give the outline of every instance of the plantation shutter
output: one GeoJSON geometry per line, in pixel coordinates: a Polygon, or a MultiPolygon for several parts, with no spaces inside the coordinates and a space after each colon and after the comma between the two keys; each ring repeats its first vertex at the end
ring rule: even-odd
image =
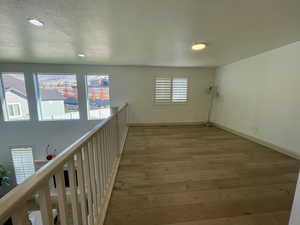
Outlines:
{"type": "Polygon", "coordinates": [[[171,78],[167,77],[157,77],[155,81],[155,92],[154,99],[155,103],[170,103],[171,101],[171,89],[172,85],[171,78]]]}
{"type": "Polygon", "coordinates": [[[187,102],[188,98],[188,79],[186,78],[173,78],[172,85],[172,102],[177,103],[182,103],[187,102]]]}
{"type": "Polygon", "coordinates": [[[23,148],[15,148],[11,149],[12,158],[15,171],[15,173],[17,184],[19,184],[23,182],[26,178],[34,174],[35,170],[34,166],[32,148],[30,147],[25,147],[23,148]]]}

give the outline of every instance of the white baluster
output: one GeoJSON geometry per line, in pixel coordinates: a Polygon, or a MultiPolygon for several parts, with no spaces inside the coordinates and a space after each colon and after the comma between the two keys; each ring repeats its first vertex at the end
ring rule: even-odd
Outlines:
{"type": "Polygon", "coordinates": [[[73,220],[73,224],[76,225],[81,225],[80,213],[79,209],[78,198],[76,174],[76,172],[73,157],[68,162],[68,167],[70,184],[71,198],[72,208],[73,220]]]}
{"type": "Polygon", "coordinates": [[[93,143],[92,138],[91,138],[88,143],[89,148],[88,149],[89,164],[90,168],[90,174],[91,182],[92,194],[93,204],[94,216],[96,219],[97,215],[97,199],[96,186],[95,169],[94,162],[94,158],[93,143]]]}
{"type": "Polygon", "coordinates": [[[88,153],[88,145],[86,144],[83,148],[83,154],[84,158],[83,159],[84,173],[86,188],[88,200],[88,223],[91,225],[95,224],[94,223],[94,214],[93,210],[92,193],[91,186],[90,169],[88,153]]]}
{"type": "Polygon", "coordinates": [[[29,225],[28,213],[26,208],[26,204],[23,206],[21,206],[15,210],[14,214],[12,215],[12,219],[13,225],[29,225]]]}
{"type": "Polygon", "coordinates": [[[61,225],[68,225],[67,205],[67,202],[65,190],[65,182],[64,173],[64,169],[63,166],[55,176],[55,177],[58,196],[59,216],[60,222],[61,225]]]}
{"type": "Polygon", "coordinates": [[[77,177],[79,186],[80,198],[81,212],[82,224],[84,225],[88,225],[88,217],[87,212],[86,197],[85,184],[82,161],[82,149],[76,154],[77,170],[77,177]]]}
{"type": "Polygon", "coordinates": [[[50,193],[48,183],[47,184],[43,186],[39,192],[39,202],[43,225],[52,225],[54,224],[53,220],[53,216],[52,209],[50,193]]]}

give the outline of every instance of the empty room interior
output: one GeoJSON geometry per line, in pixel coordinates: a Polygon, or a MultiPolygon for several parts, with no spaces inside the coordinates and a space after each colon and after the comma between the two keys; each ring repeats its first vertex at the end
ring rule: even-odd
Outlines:
{"type": "Polygon", "coordinates": [[[0,0],[0,225],[300,225],[300,185],[298,181],[300,162],[300,99],[298,91],[300,86],[300,0],[257,0],[247,1],[229,0],[225,1],[209,0],[126,0],[0,0]]]}

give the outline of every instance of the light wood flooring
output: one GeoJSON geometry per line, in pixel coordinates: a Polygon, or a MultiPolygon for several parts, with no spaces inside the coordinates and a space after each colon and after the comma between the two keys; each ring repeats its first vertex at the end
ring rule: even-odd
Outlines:
{"type": "Polygon", "coordinates": [[[207,128],[199,126],[181,126],[176,127],[130,127],[124,153],[121,161],[106,218],[105,225],[287,225],[297,178],[297,173],[300,163],[296,160],[267,148],[217,128],[207,128]]]}

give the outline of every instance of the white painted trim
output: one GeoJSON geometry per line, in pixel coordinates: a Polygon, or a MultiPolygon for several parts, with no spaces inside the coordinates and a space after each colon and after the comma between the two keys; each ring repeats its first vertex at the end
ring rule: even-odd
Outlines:
{"type": "Polygon", "coordinates": [[[287,149],[283,148],[266,141],[260,139],[243,133],[215,122],[213,122],[213,125],[216,127],[229,132],[236,135],[249,140],[256,143],[264,146],[271,149],[286,155],[298,160],[300,160],[300,156],[287,149]]]}
{"type": "Polygon", "coordinates": [[[300,220],[300,214],[298,213],[300,208],[300,178],[299,180],[300,174],[298,174],[298,178],[295,192],[294,197],[293,204],[290,215],[289,221],[289,225],[298,225],[300,220]]]}
{"type": "Polygon", "coordinates": [[[125,134],[121,144],[121,149],[120,154],[117,159],[115,163],[112,175],[110,179],[110,183],[108,188],[108,192],[107,192],[102,205],[100,208],[100,209],[103,213],[98,214],[100,215],[98,219],[95,221],[99,221],[100,222],[96,225],[102,225],[104,224],[107,213],[108,208],[112,193],[119,167],[122,156],[123,150],[124,152],[124,147],[126,142],[128,131],[128,126],[126,130],[126,136],[125,134]]]}
{"type": "Polygon", "coordinates": [[[129,123],[128,126],[131,127],[146,127],[163,126],[200,126],[204,125],[205,122],[201,121],[199,122],[169,122],[153,123],[129,123]]]}
{"type": "Polygon", "coordinates": [[[125,134],[123,139],[121,143],[121,152],[120,150],[121,154],[123,153],[126,141],[128,132],[128,128],[129,129],[127,125],[126,130],[126,134],[125,134]]]}

